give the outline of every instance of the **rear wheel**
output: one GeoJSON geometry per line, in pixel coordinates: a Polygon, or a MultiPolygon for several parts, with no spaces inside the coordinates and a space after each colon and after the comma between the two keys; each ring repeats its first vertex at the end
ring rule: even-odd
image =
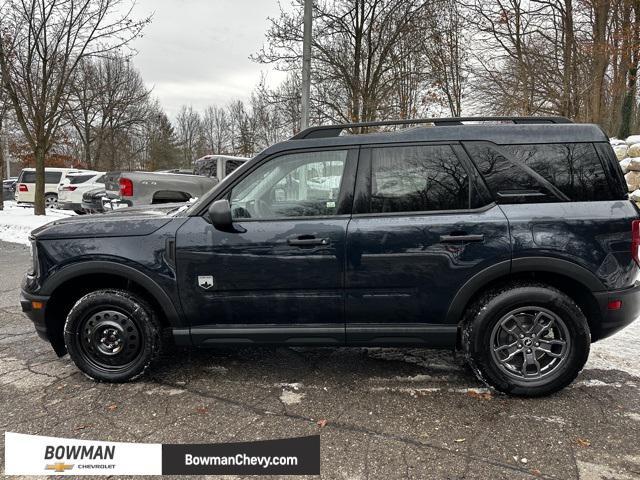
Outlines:
{"type": "Polygon", "coordinates": [[[71,358],[79,369],[92,379],[111,382],[123,382],[132,380],[143,374],[152,363],[159,356],[161,348],[161,328],[150,305],[141,299],[127,292],[118,290],[100,290],[85,295],[72,308],[67,318],[64,329],[64,337],[66,346],[71,358]]]}
{"type": "Polygon", "coordinates": [[[45,208],[57,208],[58,203],[58,199],[57,195],[53,194],[46,194],[45,197],[45,208]]]}
{"type": "Polygon", "coordinates": [[[563,388],[574,380],[586,362],[590,346],[590,335],[586,318],[574,301],[564,293],[550,286],[541,284],[520,284],[489,292],[480,298],[468,312],[463,333],[464,346],[471,366],[479,377],[498,390],[515,395],[528,396],[538,396],[550,394],[563,388]]]}

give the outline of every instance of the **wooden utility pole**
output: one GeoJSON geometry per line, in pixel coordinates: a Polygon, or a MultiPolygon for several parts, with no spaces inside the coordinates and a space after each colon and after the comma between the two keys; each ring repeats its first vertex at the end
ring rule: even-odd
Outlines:
{"type": "Polygon", "coordinates": [[[309,126],[310,106],[310,88],[311,66],[311,52],[312,30],[312,14],[313,0],[305,0],[304,5],[304,20],[303,43],[302,87],[301,98],[301,129],[303,130],[309,126]]]}

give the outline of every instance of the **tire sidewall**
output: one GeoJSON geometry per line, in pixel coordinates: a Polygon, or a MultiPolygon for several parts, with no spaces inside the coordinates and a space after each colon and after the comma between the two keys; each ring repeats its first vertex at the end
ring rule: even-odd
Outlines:
{"type": "Polygon", "coordinates": [[[159,329],[154,317],[152,309],[143,301],[126,292],[114,290],[103,290],[90,293],[84,296],[76,303],[67,316],[64,328],[64,338],[67,349],[71,358],[78,368],[91,378],[95,380],[111,382],[124,382],[132,380],[142,375],[159,353],[161,341],[159,329]],[[80,327],[89,315],[99,309],[111,308],[124,312],[136,323],[143,338],[143,345],[140,353],[133,363],[118,372],[110,372],[97,367],[85,358],[86,353],[82,352],[77,339],[80,327]]]}
{"type": "Polygon", "coordinates": [[[579,307],[568,297],[557,290],[541,286],[527,286],[508,290],[497,294],[481,307],[472,322],[469,343],[469,352],[475,367],[479,369],[484,379],[498,390],[515,395],[534,396],[545,395],[559,390],[573,381],[587,360],[590,344],[590,336],[587,321],[579,307]],[[571,339],[568,356],[564,361],[548,378],[535,382],[520,382],[510,377],[498,367],[491,353],[491,338],[494,327],[508,312],[518,307],[538,306],[545,308],[558,315],[566,325],[571,339]]]}

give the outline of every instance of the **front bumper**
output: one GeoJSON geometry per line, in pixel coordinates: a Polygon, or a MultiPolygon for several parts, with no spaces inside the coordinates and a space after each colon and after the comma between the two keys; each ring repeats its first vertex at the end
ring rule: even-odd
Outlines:
{"type": "Polygon", "coordinates": [[[603,339],[612,335],[630,324],[640,316],[640,282],[634,286],[626,289],[602,292],[593,292],[600,308],[602,320],[595,334],[595,340],[603,339]],[[620,309],[609,309],[610,302],[621,301],[620,309]]]}
{"type": "Polygon", "coordinates": [[[45,311],[49,297],[47,296],[42,296],[34,295],[22,290],[20,296],[20,302],[22,310],[25,314],[34,324],[37,334],[43,339],[49,341],[50,339],[47,330],[45,320],[45,311]],[[41,308],[34,308],[34,302],[41,303],[41,308]]]}

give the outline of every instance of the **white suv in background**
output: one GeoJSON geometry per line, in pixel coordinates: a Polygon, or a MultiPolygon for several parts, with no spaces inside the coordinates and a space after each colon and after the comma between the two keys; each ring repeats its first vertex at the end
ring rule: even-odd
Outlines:
{"type": "Polygon", "coordinates": [[[82,207],[82,198],[84,193],[95,188],[105,188],[105,176],[104,172],[96,172],[87,171],[80,173],[71,173],[67,174],[58,187],[58,209],[72,210],[79,214],[85,213],[82,207]]]}
{"type": "MultiPolygon", "coordinates": [[[[45,206],[48,208],[57,208],[58,196],[58,185],[65,179],[68,174],[75,173],[85,173],[86,171],[80,169],[58,168],[45,168],[45,206]]],[[[35,189],[36,173],[35,168],[24,168],[19,177],[16,185],[15,200],[19,203],[33,204],[35,201],[35,189]]],[[[96,174],[99,172],[90,172],[96,174]]]]}

